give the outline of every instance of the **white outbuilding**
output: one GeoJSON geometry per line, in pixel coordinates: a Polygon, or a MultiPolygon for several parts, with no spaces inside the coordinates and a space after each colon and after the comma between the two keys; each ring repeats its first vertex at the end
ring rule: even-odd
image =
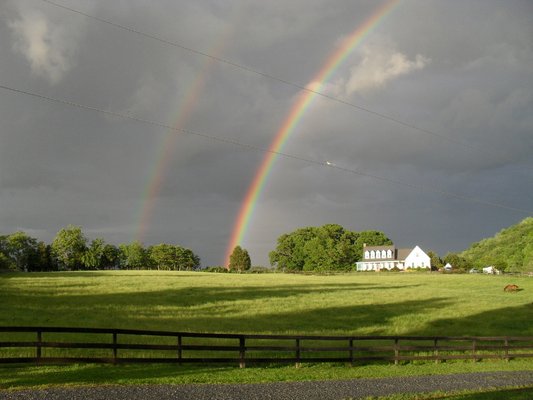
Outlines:
{"type": "Polygon", "coordinates": [[[483,271],[484,274],[492,274],[499,275],[500,273],[500,271],[493,266],[486,266],[488,267],[484,267],[482,271],[483,271]]]}

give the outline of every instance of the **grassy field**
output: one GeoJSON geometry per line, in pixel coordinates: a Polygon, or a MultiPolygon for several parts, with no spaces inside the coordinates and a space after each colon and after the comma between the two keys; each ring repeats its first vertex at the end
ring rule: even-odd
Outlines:
{"type": "MultiPolygon", "coordinates": [[[[116,271],[112,272],[89,272],[10,274],[0,274],[0,325],[61,326],[145,329],[200,332],[243,333],[273,333],[383,335],[533,335],[533,279],[526,277],[467,275],[449,275],[422,273],[365,273],[327,276],[314,276],[279,274],[217,274],[188,272],[116,271]],[[503,286],[513,282],[523,289],[516,293],[503,293],[503,286]]],[[[298,369],[286,366],[247,368],[242,371],[229,367],[214,367],[182,366],[177,374],[175,366],[98,366],[0,367],[0,387],[14,387],[60,383],[118,383],[242,382],[309,379],[324,379],[401,374],[448,373],[466,371],[533,369],[530,362],[515,360],[511,362],[452,363],[398,366],[370,366],[351,368],[335,365],[308,365],[298,369]]]]}
{"type": "Polygon", "coordinates": [[[466,275],[366,273],[330,276],[311,276],[280,274],[252,274],[246,275],[144,271],[125,271],[121,272],[90,272],[11,274],[0,275],[0,325],[88,326],[93,327],[152,329],[212,332],[335,334],[492,335],[533,335],[533,278],[523,277],[466,275]],[[503,293],[503,286],[513,282],[524,290],[516,293],[503,293]]]}

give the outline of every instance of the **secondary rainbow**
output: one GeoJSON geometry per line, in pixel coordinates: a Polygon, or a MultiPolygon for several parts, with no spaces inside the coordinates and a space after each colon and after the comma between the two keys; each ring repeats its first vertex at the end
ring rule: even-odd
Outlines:
{"type": "MultiPolygon", "coordinates": [[[[157,151],[156,161],[149,175],[148,183],[143,192],[136,233],[134,239],[139,242],[143,242],[144,238],[152,220],[158,196],[169,169],[170,164],[173,159],[175,146],[178,138],[181,133],[179,130],[168,130],[159,143],[157,151]]],[[[175,115],[172,119],[173,123],[171,125],[176,128],[182,128],[189,117],[192,113],[204,88],[213,65],[216,61],[214,57],[219,57],[224,49],[234,31],[235,23],[231,23],[222,35],[219,36],[209,53],[215,56],[205,60],[201,68],[184,92],[183,99],[179,106],[175,115]]],[[[234,16],[238,18],[240,12],[234,16]]]]}
{"type": "Polygon", "coordinates": [[[342,63],[355,49],[371,31],[375,29],[382,20],[399,4],[400,0],[388,0],[375,10],[370,17],[350,34],[327,60],[308,86],[313,91],[302,91],[295,102],[272,142],[246,193],[237,216],[229,243],[226,250],[225,265],[229,265],[229,257],[235,246],[241,244],[250,224],[259,197],[264,187],[276,157],[304,115],[312,101],[317,95],[342,63]]]}

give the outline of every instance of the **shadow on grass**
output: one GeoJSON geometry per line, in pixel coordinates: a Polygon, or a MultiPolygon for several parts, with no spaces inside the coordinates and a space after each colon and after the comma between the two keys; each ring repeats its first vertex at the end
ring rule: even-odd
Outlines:
{"type": "Polygon", "coordinates": [[[165,277],[162,273],[168,272],[170,277],[179,278],[198,277],[198,272],[170,271],[146,270],[94,270],[92,271],[55,271],[43,272],[39,271],[23,273],[19,272],[9,272],[4,274],[0,274],[0,278],[5,279],[15,278],[30,279],[70,278],[77,277],[104,277],[108,278],[113,276],[120,277],[151,277],[155,276],[161,278],[165,277]]]}
{"type": "Polygon", "coordinates": [[[75,294],[62,293],[58,295],[54,293],[62,289],[78,289],[81,291],[95,285],[90,281],[86,283],[77,283],[59,282],[55,285],[47,287],[34,287],[23,292],[17,287],[11,287],[7,284],[0,284],[0,296],[5,296],[16,300],[20,304],[27,304],[26,299],[35,304],[43,304],[54,299],[60,299],[65,302],[76,304],[91,303],[114,304],[123,304],[146,307],[167,305],[188,307],[216,302],[251,300],[258,300],[264,298],[273,299],[320,293],[329,294],[344,291],[353,291],[355,296],[359,291],[400,289],[413,288],[421,286],[417,284],[407,285],[394,285],[380,286],[373,284],[340,283],[332,284],[308,284],[273,286],[214,287],[210,286],[203,287],[197,286],[172,289],[95,294],[90,292],[75,294]]]}
{"type": "Polygon", "coordinates": [[[222,366],[211,366],[207,367],[198,365],[179,366],[175,364],[145,364],[121,365],[117,366],[105,364],[46,365],[45,366],[19,365],[0,366],[0,388],[7,388],[52,385],[87,385],[111,383],[120,384],[122,378],[130,384],[139,383],[155,383],[159,380],[167,382],[174,379],[176,383],[188,380],[187,376],[194,375],[206,375],[220,372],[236,370],[234,365],[222,366]]]}
{"type": "Polygon", "coordinates": [[[91,294],[63,294],[55,296],[49,291],[20,292],[17,288],[6,285],[0,291],[0,307],[10,311],[4,318],[0,317],[0,324],[8,325],[79,326],[174,330],[189,331],[234,332],[318,332],[351,331],[362,328],[369,328],[376,333],[382,333],[391,319],[406,314],[412,314],[446,306],[444,299],[436,299],[420,301],[407,301],[377,305],[352,305],[333,307],[323,306],[313,298],[316,303],[312,308],[300,296],[312,295],[337,296],[356,298],[369,290],[414,288],[419,285],[386,286],[340,283],[329,284],[226,288],[197,287],[138,292],[91,294]],[[276,311],[280,300],[295,304],[294,311],[285,311],[291,307],[283,306],[281,311],[276,311]],[[262,300],[259,310],[250,309],[256,300],[262,300]],[[245,301],[252,301],[251,306],[245,301]]]}
{"type": "Polygon", "coordinates": [[[431,335],[436,334],[454,336],[466,336],[470,335],[475,336],[533,336],[533,303],[514,307],[509,307],[483,312],[466,317],[456,318],[437,319],[429,322],[424,330],[411,332],[414,335],[431,335]]]}
{"type": "Polygon", "coordinates": [[[390,334],[391,320],[397,318],[408,315],[412,315],[433,310],[437,310],[448,305],[449,301],[445,298],[422,301],[407,301],[377,305],[357,305],[316,308],[311,309],[280,312],[274,312],[265,315],[235,316],[230,317],[223,315],[199,316],[181,318],[182,323],[193,326],[204,326],[216,331],[218,327],[228,327],[230,331],[248,333],[258,333],[267,332],[280,333],[289,332],[307,334],[336,334],[363,331],[367,334],[390,334]]]}

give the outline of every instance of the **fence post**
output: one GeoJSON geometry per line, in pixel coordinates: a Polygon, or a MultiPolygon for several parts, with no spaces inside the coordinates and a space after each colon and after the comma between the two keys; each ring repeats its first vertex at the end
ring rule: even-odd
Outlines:
{"type": "Polygon", "coordinates": [[[239,338],[239,345],[240,349],[239,354],[239,360],[240,368],[245,368],[245,337],[243,336],[239,338]]]}
{"type": "Polygon", "coordinates": [[[353,368],[354,362],[354,358],[353,343],[353,339],[350,339],[349,342],[349,350],[350,366],[352,366],[353,368]]]}
{"type": "Polygon", "coordinates": [[[398,365],[398,360],[399,353],[398,344],[399,338],[396,337],[394,341],[394,361],[395,365],[398,365]]]}
{"type": "Polygon", "coordinates": [[[298,368],[301,366],[300,359],[301,359],[300,342],[300,338],[296,339],[296,362],[295,367],[298,368]]]}
{"type": "Polygon", "coordinates": [[[434,338],[434,351],[435,363],[438,364],[440,360],[439,359],[438,339],[439,338],[434,338]]]}
{"type": "Polygon", "coordinates": [[[41,330],[37,330],[37,341],[36,352],[37,362],[41,362],[40,361],[42,354],[42,332],[41,330]]]}
{"type": "MultiPolygon", "coordinates": [[[[179,334],[177,338],[178,346],[178,359],[180,362],[182,359],[182,336],[180,335],[179,334]]],[[[181,366],[181,362],[179,363],[181,366]]]]}
{"type": "Polygon", "coordinates": [[[117,334],[114,330],[113,335],[113,364],[116,364],[117,360],[117,334]]]}
{"type": "Polygon", "coordinates": [[[504,342],[505,348],[505,358],[508,363],[509,361],[509,349],[508,338],[506,337],[504,342]]]}

